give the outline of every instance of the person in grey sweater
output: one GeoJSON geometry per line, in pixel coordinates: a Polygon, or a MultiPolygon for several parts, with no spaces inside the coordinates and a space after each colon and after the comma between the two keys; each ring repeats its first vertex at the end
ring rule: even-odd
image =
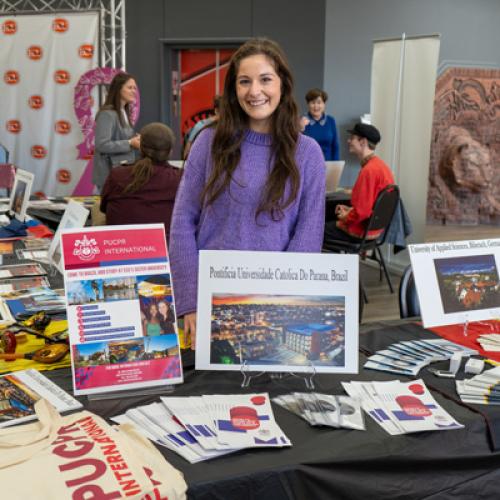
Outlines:
{"type": "Polygon", "coordinates": [[[137,87],[134,78],[128,73],[120,72],[112,80],[106,100],[96,116],[95,135],[95,145],[92,180],[100,192],[108,175],[114,166],[134,163],[136,158],[135,151],[140,150],[140,136],[134,132],[131,122],[130,105],[136,98],[137,87]]]}

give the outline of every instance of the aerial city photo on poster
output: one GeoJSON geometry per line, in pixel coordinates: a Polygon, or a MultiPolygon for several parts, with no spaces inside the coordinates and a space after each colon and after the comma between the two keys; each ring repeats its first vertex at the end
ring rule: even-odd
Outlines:
{"type": "Polygon", "coordinates": [[[473,255],[448,258],[433,259],[440,291],[444,314],[494,308],[500,307],[500,288],[497,268],[494,254],[486,254],[482,255],[473,255]]]}
{"type": "Polygon", "coordinates": [[[254,365],[297,366],[343,366],[345,362],[345,296],[339,296],[240,294],[214,293],[212,297],[212,313],[210,347],[210,362],[214,364],[237,365],[243,364],[254,365]]]}

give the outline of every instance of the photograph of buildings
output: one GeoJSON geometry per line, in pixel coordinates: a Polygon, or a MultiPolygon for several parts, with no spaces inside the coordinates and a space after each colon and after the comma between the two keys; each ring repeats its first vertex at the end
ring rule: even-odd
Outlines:
{"type": "Polygon", "coordinates": [[[466,256],[451,258],[433,259],[440,291],[444,314],[500,307],[500,295],[498,273],[494,255],[484,255],[466,256]]]}
{"type": "Polygon", "coordinates": [[[116,301],[121,300],[132,300],[137,299],[137,285],[135,277],[122,277],[124,278],[99,279],[75,281],[71,281],[67,283],[67,292],[69,305],[77,305],[116,301]]]}
{"type": "Polygon", "coordinates": [[[215,364],[241,364],[293,366],[343,366],[345,362],[345,296],[313,296],[213,294],[212,299],[212,310],[210,363],[215,364]]]}

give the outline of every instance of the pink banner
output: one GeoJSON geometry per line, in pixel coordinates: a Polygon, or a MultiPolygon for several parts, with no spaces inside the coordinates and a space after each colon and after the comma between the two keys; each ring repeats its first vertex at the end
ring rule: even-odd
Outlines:
{"type": "Polygon", "coordinates": [[[122,363],[75,368],[75,385],[77,390],[82,390],[105,387],[154,381],[176,378],[181,376],[180,363],[180,356],[177,355],[169,357],[144,361],[122,363]]]}
{"type": "Polygon", "coordinates": [[[138,262],[166,262],[168,258],[164,229],[163,227],[138,229],[131,230],[124,227],[123,229],[97,230],[90,231],[88,237],[85,230],[62,235],[62,246],[64,253],[65,270],[99,267],[108,263],[116,265],[119,261],[138,262]]]}

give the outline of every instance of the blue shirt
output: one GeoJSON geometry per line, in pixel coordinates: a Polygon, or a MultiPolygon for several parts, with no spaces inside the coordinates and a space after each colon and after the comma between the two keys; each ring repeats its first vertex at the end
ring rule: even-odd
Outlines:
{"type": "Polygon", "coordinates": [[[335,119],[332,116],[323,114],[323,115],[319,120],[315,120],[308,112],[306,116],[309,120],[309,124],[305,128],[303,132],[306,135],[316,140],[320,146],[326,161],[339,161],[339,143],[335,119]]]}

